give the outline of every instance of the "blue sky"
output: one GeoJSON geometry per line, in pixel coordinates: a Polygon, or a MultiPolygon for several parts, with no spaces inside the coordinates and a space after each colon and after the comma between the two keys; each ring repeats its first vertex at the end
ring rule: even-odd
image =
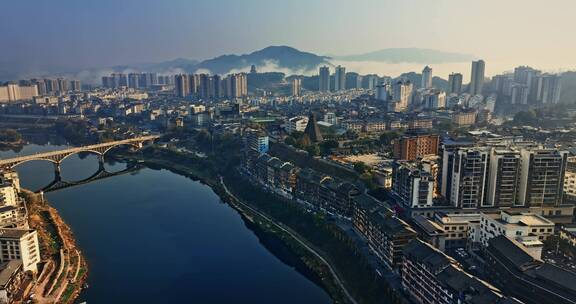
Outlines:
{"type": "Polygon", "coordinates": [[[574,66],[576,48],[571,14],[576,10],[576,0],[553,0],[546,2],[534,0],[394,0],[217,0],[203,1],[165,0],[8,0],[2,2],[0,24],[3,36],[0,48],[0,64],[28,66],[39,69],[52,67],[69,68],[104,66],[159,61],[181,57],[203,59],[227,53],[245,53],[271,45],[287,45],[321,54],[345,55],[392,47],[417,47],[469,53],[485,58],[504,61],[523,60],[527,62],[556,62],[574,66]]]}

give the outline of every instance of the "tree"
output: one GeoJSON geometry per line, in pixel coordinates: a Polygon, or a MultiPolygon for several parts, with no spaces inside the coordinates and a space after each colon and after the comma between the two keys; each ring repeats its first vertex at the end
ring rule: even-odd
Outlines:
{"type": "Polygon", "coordinates": [[[393,140],[398,138],[399,136],[400,138],[400,133],[396,131],[391,131],[389,132],[385,132],[380,135],[379,140],[381,144],[386,145],[390,145],[393,140]]]}
{"type": "Polygon", "coordinates": [[[533,110],[529,110],[525,111],[521,111],[515,114],[514,118],[513,120],[515,124],[520,125],[537,125],[538,123],[538,119],[535,111],[533,110]]]}
{"type": "Polygon", "coordinates": [[[22,138],[21,134],[16,131],[17,130],[11,129],[3,129],[1,130],[0,131],[0,142],[11,142],[9,143],[19,142],[22,138]]]}
{"type": "Polygon", "coordinates": [[[344,133],[345,138],[353,140],[358,138],[358,134],[355,131],[351,130],[347,130],[345,134],[344,133]]]}
{"type": "Polygon", "coordinates": [[[322,154],[329,154],[332,149],[335,149],[339,147],[339,145],[338,141],[334,140],[326,140],[320,144],[320,146],[322,154]]]}
{"type": "Polygon", "coordinates": [[[306,151],[308,152],[310,156],[316,156],[320,155],[320,149],[318,145],[310,145],[306,147],[306,151]]]}
{"type": "Polygon", "coordinates": [[[353,166],[355,171],[359,173],[360,174],[362,174],[368,171],[369,169],[369,168],[364,162],[358,161],[359,162],[355,162],[353,166]]]}
{"type": "Polygon", "coordinates": [[[284,140],[285,144],[292,146],[295,146],[296,145],[296,141],[293,137],[289,136],[287,138],[286,136],[285,142],[284,140]]]}
{"type": "Polygon", "coordinates": [[[452,122],[448,121],[444,121],[442,122],[441,122],[436,125],[436,129],[442,131],[448,132],[452,131],[456,128],[454,124],[452,122]]]}

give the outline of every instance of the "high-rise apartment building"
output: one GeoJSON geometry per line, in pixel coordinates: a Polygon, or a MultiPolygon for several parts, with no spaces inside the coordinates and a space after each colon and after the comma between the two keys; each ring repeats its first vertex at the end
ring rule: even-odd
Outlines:
{"type": "Polygon", "coordinates": [[[35,84],[24,85],[20,85],[16,83],[9,83],[0,87],[0,102],[8,102],[22,100],[31,100],[34,96],[38,96],[38,90],[35,84]]]}
{"type": "Polygon", "coordinates": [[[419,167],[417,162],[397,161],[393,163],[393,182],[392,189],[398,196],[404,205],[411,208],[416,208],[431,207],[433,203],[434,187],[434,178],[432,174],[419,167]]]}
{"type": "Polygon", "coordinates": [[[482,59],[477,61],[473,61],[472,63],[471,76],[471,80],[469,88],[469,93],[473,95],[482,94],[483,87],[484,83],[485,73],[485,63],[482,59]]]}
{"type": "Polygon", "coordinates": [[[301,96],[301,78],[296,77],[291,80],[291,95],[295,97],[301,96]]]}
{"type": "Polygon", "coordinates": [[[48,94],[45,80],[41,79],[32,79],[32,83],[36,85],[38,91],[38,95],[41,96],[48,94]]]}
{"type": "MultiPolygon", "coordinates": [[[[517,84],[523,85],[523,89],[527,90],[526,94],[529,96],[526,99],[526,103],[521,104],[535,103],[537,99],[538,79],[541,73],[540,71],[527,66],[521,66],[515,68],[513,76],[514,83],[517,84]]],[[[511,93],[514,94],[514,92],[511,93]]]]}
{"type": "Polygon", "coordinates": [[[199,91],[199,96],[203,99],[208,99],[210,96],[210,76],[207,74],[200,74],[199,77],[200,82],[199,91]]]}
{"type": "Polygon", "coordinates": [[[340,65],[336,67],[334,77],[334,91],[340,91],[345,89],[346,87],[346,76],[345,67],[341,67],[340,65]]]}
{"type": "Polygon", "coordinates": [[[200,95],[199,94],[200,86],[200,75],[198,74],[193,74],[188,76],[189,78],[189,86],[191,95],[196,96],[200,95]]]}
{"type": "Polygon", "coordinates": [[[129,73],[128,76],[128,87],[131,88],[138,89],[139,87],[140,74],[134,73],[129,73]]]}
{"type": "Polygon", "coordinates": [[[69,91],[69,83],[67,79],[62,78],[58,78],[57,80],[58,84],[58,91],[61,92],[65,92],[69,91]]]}
{"type": "Polygon", "coordinates": [[[511,87],[511,94],[510,103],[512,104],[527,105],[529,100],[530,91],[530,87],[526,84],[514,83],[511,87]]]}
{"type": "MultiPolygon", "coordinates": [[[[116,80],[114,77],[110,76],[102,76],[102,87],[107,88],[116,88],[117,86],[116,80]]],[[[51,87],[51,85],[48,85],[48,87],[51,87]]],[[[51,89],[49,89],[49,92],[51,92],[51,89]]]]}
{"type": "Polygon", "coordinates": [[[403,111],[407,108],[410,103],[412,97],[413,89],[413,84],[408,80],[399,80],[392,85],[392,101],[389,105],[389,111],[393,111],[398,112],[403,111]]]}
{"type": "Polygon", "coordinates": [[[448,140],[442,141],[441,152],[441,159],[442,169],[440,175],[440,192],[442,196],[446,198],[447,201],[451,201],[452,185],[452,172],[454,165],[456,151],[461,148],[474,146],[472,142],[460,142],[448,140]]]}
{"type": "Polygon", "coordinates": [[[139,87],[144,88],[150,88],[153,84],[157,84],[157,75],[154,73],[139,73],[141,74],[136,74],[138,78],[139,86],[139,87]]]}
{"type": "Polygon", "coordinates": [[[209,93],[209,98],[215,99],[219,99],[223,96],[222,85],[221,77],[218,75],[214,75],[210,78],[209,85],[209,89],[210,95],[209,93]]]}
{"type": "Polygon", "coordinates": [[[375,87],[375,99],[381,101],[389,101],[391,98],[391,87],[388,83],[382,82],[375,87]]]}
{"type": "Polygon", "coordinates": [[[222,82],[222,95],[228,98],[239,98],[243,97],[247,95],[247,77],[245,73],[239,73],[237,74],[231,74],[226,77],[222,82]]]}
{"type": "Polygon", "coordinates": [[[115,83],[117,86],[118,87],[127,87],[128,85],[127,75],[122,73],[113,73],[112,72],[111,77],[114,77],[115,81],[115,83]]]}
{"type": "Polygon", "coordinates": [[[427,66],[423,69],[422,73],[421,84],[421,88],[427,89],[432,88],[432,76],[433,78],[432,72],[432,68],[431,68],[428,66],[427,66]]]}
{"type": "Polygon", "coordinates": [[[450,200],[453,206],[461,208],[477,208],[481,206],[484,199],[486,182],[488,175],[489,150],[480,147],[475,148],[459,149],[455,152],[452,170],[452,183],[450,200]]]}
{"type": "Polygon", "coordinates": [[[379,82],[378,76],[376,75],[367,75],[364,77],[366,80],[366,84],[365,88],[371,90],[375,89],[379,82]]]}
{"type": "Polygon", "coordinates": [[[184,74],[179,74],[181,75],[176,75],[176,84],[175,88],[177,96],[183,98],[190,95],[190,93],[188,75],[184,74]]]}
{"type": "Polygon", "coordinates": [[[462,90],[463,75],[459,73],[451,73],[449,76],[448,94],[459,94],[463,91],[462,90]]]}
{"type": "Polygon", "coordinates": [[[561,85],[561,77],[558,75],[548,74],[544,74],[539,77],[537,82],[536,97],[537,102],[545,104],[556,104],[560,101],[561,85]]]}
{"type": "Polygon", "coordinates": [[[55,79],[44,79],[44,81],[46,84],[46,92],[49,93],[54,93],[58,91],[58,81],[55,79]]]}
{"type": "Polygon", "coordinates": [[[563,197],[564,177],[567,164],[568,152],[555,149],[521,149],[521,167],[519,171],[519,190],[518,205],[529,207],[552,207],[561,205],[563,197]]]}
{"type": "Polygon", "coordinates": [[[81,82],[78,80],[71,80],[70,83],[70,90],[74,92],[77,92],[81,91],[81,82]]]}
{"type": "Polygon", "coordinates": [[[516,205],[517,199],[520,162],[520,152],[516,150],[493,148],[490,154],[489,176],[487,186],[487,191],[485,203],[481,204],[484,206],[495,207],[510,207],[516,205]]]}
{"type": "Polygon", "coordinates": [[[576,157],[568,157],[567,164],[565,172],[564,181],[564,194],[566,201],[572,204],[576,204],[576,157]]]}
{"type": "Polygon", "coordinates": [[[326,92],[330,91],[330,76],[329,67],[327,66],[321,66],[319,70],[319,91],[322,92],[326,92]]]}

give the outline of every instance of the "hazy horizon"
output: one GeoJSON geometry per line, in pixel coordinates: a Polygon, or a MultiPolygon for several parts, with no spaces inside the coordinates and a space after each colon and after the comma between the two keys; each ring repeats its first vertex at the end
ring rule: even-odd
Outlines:
{"type": "MultiPolygon", "coordinates": [[[[303,0],[273,1],[245,0],[188,1],[114,0],[88,1],[61,0],[57,2],[38,0],[34,1],[10,1],[2,4],[7,13],[0,21],[0,26],[5,29],[5,47],[0,48],[0,72],[22,74],[55,70],[64,71],[159,62],[179,58],[206,59],[225,54],[244,54],[272,45],[285,45],[320,55],[341,55],[359,54],[389,48],[423,48],[470,54],[486,60],[486,75],[493,75],[520,65],[529,65],[547,71],[576,70],[576,41],[561,34],[571,26],[571,12],[576,11],[576,1],[556,0],[542,10],[543,2],[514,0],[504,1],[488,0],[483,2],[440,0],[436,1],[414,0],[403,1],[373,0],[354,1],[334,0],[307,1],[303,0]]],[[[372,64],[351,64],[349,70],[369,71],[372,66],[374,74],[389,69],[372,64]]],[[[437,66],[437,75],[445,78],[450,68],[437,66]]],[[[453,71],[468,74],[465,70],[453,71]]],[[[401,65],[390,68],[395,71],[401,65]]]]}

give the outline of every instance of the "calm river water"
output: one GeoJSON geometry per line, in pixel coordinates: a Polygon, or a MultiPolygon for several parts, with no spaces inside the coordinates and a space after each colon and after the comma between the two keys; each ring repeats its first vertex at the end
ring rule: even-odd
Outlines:
{"type": "MultiPolygon", "coordinates": [[[[78,302],[99,303],[330,303],[330,298],[312,279],[295,257],[277,240],[246,223],[235,210],[222,202],[208,186],[165,170],[154,170],[146,168],[134,173],[114,177],[79,186],[48,193],[46,197],[71,227],[89,264],[89,288],[84,291],[78,302]]],[[[40,189],[53,179],[53,165],[39,160],[18,165],[22,186],[32,190],[40,189]]],[[[65,160],[61,167],[63,180],[74,181],[88,177],[98,169],[97,159],[93,154],[82,159],[76,155],[65,160]]],[[[16,154],[21,155],[65,148],[65,146],[29,144],[16,154]]],[[[125,164],[105,164],[109,171],[123,170],[125,164]]],[[[0,152],[0,158],[15,156],[15,151],[0,152]]]]}

